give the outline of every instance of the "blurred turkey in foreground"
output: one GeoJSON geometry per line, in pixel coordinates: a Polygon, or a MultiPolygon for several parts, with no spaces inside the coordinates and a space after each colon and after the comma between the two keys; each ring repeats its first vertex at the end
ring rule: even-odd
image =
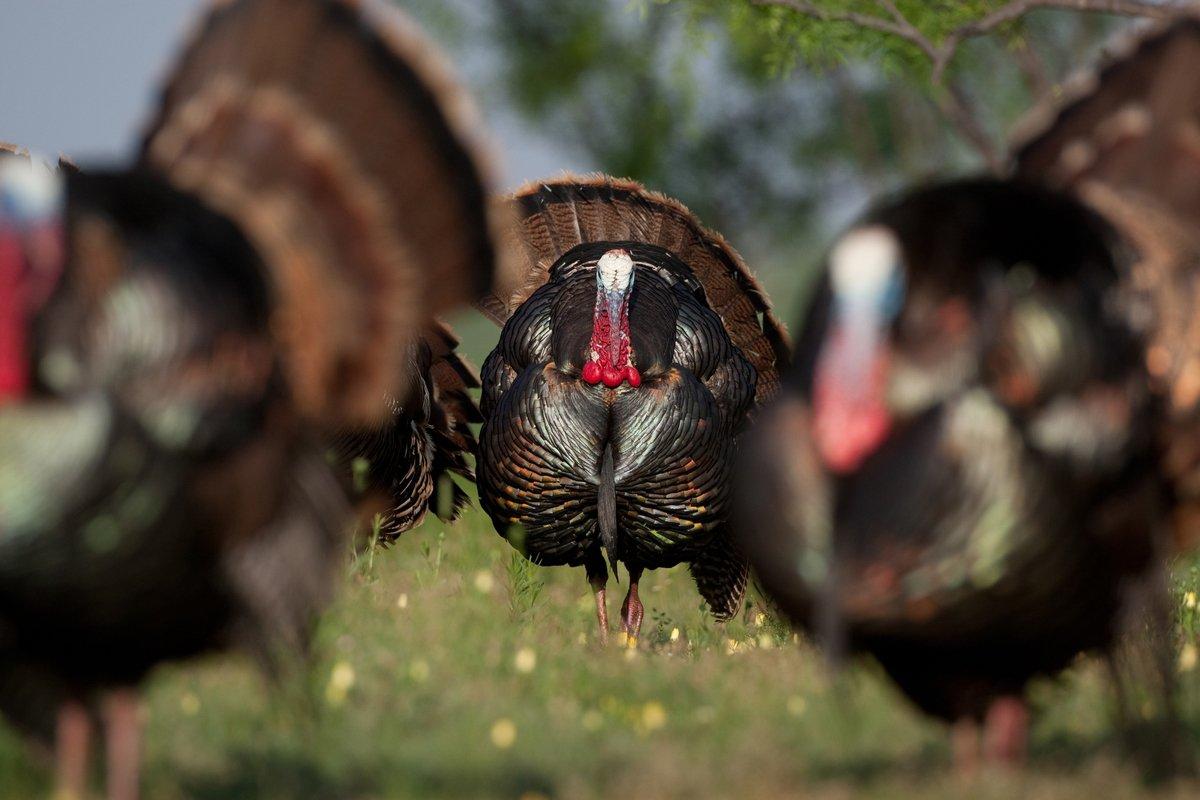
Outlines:
{"type": "Polygon", "coordinates": [[[928,713],[968,725],[963,760],[979,745],[971,721],[986,721],[986,753],[995,760],[1018,760],[1023,753],[1027,718],[1022,694],[1028,679],[1064,668],[1079,652],[1111,645],[1128,586],[1153,566],[1164,495],[1154,468],[1153,415],[1135,335],[1124,319],[1107,226],[1066,196],[1016,184],[981,181],[948,184],[914,192],[871,213],[836,243],[805,323],[785,390],[749,437],[740,478],[739,532],[765,587],[793,617],[833,647],[869,651],[915,703],[928,713]]]}
{"type": "Polygon", "coordinates": [[[726,526],[735,441],[751,410],[778,390],[778,365],[787,359],[785,335],[760,288],[738,255],[680,205],[631,183],[599,177],[534,185],[515,195],[518,226],[513,237],[525,260],[485,307],[505,328],[483,368],[483,409],[486,420],[480,438],[479,495],[500,533],[531,560],[539,564],[583,566],[596,593],[601,638],[607,638],[605,550],[615,573],[618,560],[627,564],[630,586],[622,610],[622,629],[636,638],[644,615],[637,588],[643,570],[688,563],[699,590],[715,616],[725,620],[737,612],[745,590],[747,567],[726,526]]]}
{"type": "Polygon", "coordinates": [[[1144,356],[1156,392],[1164,398],[1166,411],[1160,431],[1164,446],[1164,467],[1176,493],[1173,527],[1176,544],[1185,548],[1200,545],[1200,17],[1185,17],[1167,25],[1148,28],[1108,49],[1114,54],[1099,68],[1077,77],[1051,102],[1033,111],[1022,125],[1013,151],[1017,175],[1072,192],[1108,220],[1135,252],[1125,276],[1138,303],[1140,320],[1151,331],[1144,356]]]}
{"type": "Polygon", "coordinates": [[[80,173],[67,178],[65,223],[58,218],[56,180],[22,162],[6,166],[0,240],[0,525],[0,704],[17,724],[49,737],[56,706],[59,777],[62,790],[81,797],[85,781],[91,704],[107,691],[109,786],[113,798],[136,795],[138,722],[132,687],[159,661],[241,643],[266,656],[304,645],[312,621],[329,591],[346,514],[345,498],[326,459],[324,440],[336,429],[380,424],[413,379],[406,360],[433,313],[480,295],[490,283],[493,255],[483,183],[466,137],[477,128],[426,45],[384,6],[337,0],[236,0],[215,6],[172,73],[136,171],[80,173]]]}

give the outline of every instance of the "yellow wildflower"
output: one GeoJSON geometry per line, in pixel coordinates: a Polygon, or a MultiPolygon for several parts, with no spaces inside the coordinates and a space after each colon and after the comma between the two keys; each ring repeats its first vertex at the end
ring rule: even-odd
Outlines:
{"type": "Polygon", "coordinates": [[[189,691],[183,694],[180,699],[180,706],[182,713],[186,716],[194,716],[199,713],[201,706],[201,700],[193,693],[189,691]]]}
{"type": "Polygon", "coordinates": [[[491,572],[486,570],[481,570],[475,573],[473,582],[475,589],[482,594],[487,594],[491,593],[495,585],[495,581],[491,572]]]}
{"type": "Polygon", "coordinates": [[[1192,670],[1196,667],[1198,660],[1198,653],[1196,645],[1191,642],[1185,644],[1180,653],[1178,666],[1180,672],[1187,672],[1192,670]]]}
{"type": "Polygon", "coordinates": [[[649,701],[642,707],[641,720],[642,725],[646,731],[652,731],[657,730],[665,726],[667,719],[667,715],[663,706],[659,703],[655,701],[649,701]]]}
{"type": "Polygon", "coordinates": [[[509,718],[501,718],[494,723],[490,732],[490,737],[493,745],[499,749],[508,749],[515,743],[517,732],[515,724],[509,718]]]}
{"type": "Polygon", "coordinates": [[[325,692],[326,699],[329,705],[335,707],[341,706],[345,701],[349,692],[353,687],[356,681],[356,676],[353,666],[345,661],[339,661],[333,667],[325,692]]]}

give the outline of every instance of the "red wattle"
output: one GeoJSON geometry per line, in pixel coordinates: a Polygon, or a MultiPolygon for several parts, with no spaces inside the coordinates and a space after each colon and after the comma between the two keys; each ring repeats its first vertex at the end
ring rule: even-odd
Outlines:
{"type": "Polygon", "coordinates": [[[891,432],[892,424],[888,411],[882,404],[874,403],[852,405],[839,398],[827,398],[817,403],[814,410],[813,435],[823,462],[830,471],[840,474],[848,474],[857,470],[883,443],[891,432]]]}
{"type": "Polygon", "coordinates": [[[587,383],[593,385],[598,384],[602,378],[602,370],[599,364],[593,361],[586,362],[582,370],[582,379],[587,383]]]}
{"type": "Polygon", "coordinates": [[[610,388],[617,388],[623,381],[625,376],[623,372],[610,365],[604,365],[602,379],[605,385],[610,388]]]}
{"type": "Polygon", "coordinates": [[[846,339],[834,337],[828,351],[822,354],[814,381],[813,414],[813,436],[822,460],[827,468],[834,473],[849,474],[859,469],[885,442],[892,431],[893,421],[886,399],[889,362],[887,351],[880,346],[860,357],[871,359],[865,369],[858,366],[854,353],[845,352],[846,339]]]}
{"type": "Polygon", "coordinates": [[[641,384],[641,378],[640,373],[634,366],[627,366],[624,371],[624,378],[632,388],[639,388],[641,384]]]}
{"type": "Polygon", "coordinates": [[[25,360],[25,327],[26,317],[21,283],[22,255],[19,243],[15,237],[0,235],[0,405],[7,400],[22,398],[28,388],[29,380],[28,369],[25,360]]]}

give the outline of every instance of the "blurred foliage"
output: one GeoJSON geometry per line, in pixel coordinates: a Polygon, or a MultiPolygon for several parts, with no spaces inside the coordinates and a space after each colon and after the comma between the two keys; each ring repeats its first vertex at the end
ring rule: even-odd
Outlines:
{"type": "MultiPolygon", "coordinates": [[[[917,91],[926,98],[947,90],[934,79],[932,56],[907,39],[851,22],[819,19],[779,5],[763,5],[747,0],[643,0],[687,9],[692,24],[714,24],[727,30],[736,50],[745,58],[756,59],[770,74],[787,77],[800,69],[826,71],[857,65],[858,91],[869,91],[872,84],[886,83],[888,92],[903,88],[917,91]]],[[[964,40],[949,61],[944,82],[964,87],[966,96],[973,99],[979,121],[999,142],[1020,113],[1071,71],[1088,65],[1117,25],[1116,19],[1102,15],[1043,10],[1032,12],[975,39],[964,40]]],[[[1008,4],[1010,0],[965,0],[961,2],[898,0],[891,4],[931,47],[939,47],[961,28],[1008,4]]],[[[832,14],[854,14],[890,25],[895,22],[880,0],[818,0],[807,4],[832,14]]]]}
{"type": "Polygon", "coordinates": [[[822,179],[835,177],[821,156],[834,150],[825,139],[831,94],[827,87],[769,80],[758,71],[730,62],[719,43],[692,35],[686,15],[658,6],[628,7],[621,2],[586,0],[496,0],[490,30],[503,51],[503,87],[514,104],[535,126],[586,150],[606,172],[632,177],[684,200],[712,226],[738,231],[739,246],[753,250],[748,241],[803,235],[821,197],[830,193],[822,179]]]}
{"type": "MultiPolygon", "coordinates": [[[[816,21],[785,9],[754,6],[746,0],[496,0],[488,4],[408,0],[413,11],[456,51],[467,72],[486,73],[485,105],[517,112],[537,135],[611,173],[632,177],[683,200],[711,225],[723,231],[756,262],[787,260],[796,247],[819,238],[831,224],[841,224],[869,198],[926,176],[951,174],[978,169],[978,159],[944,120],[934,100],[929,61],[917,48],[895,37],[846,23],[816,21]]],[[[982,124],[998,141],[1032,101],[1031,70],[1044,72],[1052,82],[1091,59],[1114,25],[1107,17],[1040,11],[963,47],[947,77],[968,87],[982,124]]],[[[898,6],[932,42],[999,4],[993,0],[950,2],[900,0],[898,6]]],[[[825,1],[823,6],[880,15],[879,4],[862,0],[825,1]]]]}

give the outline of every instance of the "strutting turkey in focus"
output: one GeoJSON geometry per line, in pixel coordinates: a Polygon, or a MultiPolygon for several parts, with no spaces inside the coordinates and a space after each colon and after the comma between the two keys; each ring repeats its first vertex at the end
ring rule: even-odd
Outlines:
{"type": "Polygon", "coordinates": [[[878,208],[841,237],[832,249],[797,344],[795,362],[779,398],[746,438],[737,530],[766,589],[792,617],[835,651],[869,651],[915,704],[931,715],[962,723],[956,743],[964,767],[975,758],[981,721],[988,759],[1009,763],[1022,758],[1028,721],[1022,693],[1028,680],[1063,669],[1081,652],[1111,646],[1129,589],[1152,571],[1164,520],[1164,489],[1154,468],[1153,406],[1112,254],[1113,234],[1101,220],[1067,196],[1021,184],[978,179],[917,190],[878,208]]]}
{"type": "Polygon", "coordinates": [[[109,795],[126,799],[137,795],[138,725],[133,686],[158,662],[241,643],[267,656],[302,645],[331,584],[348,509],[324,444],[336,430],[379,425],[415,378],[406,357],[435,312],[479,297],[490,284],[494,255],[484,181],[471,142],[476,126],[435,55],[404,19],[383,5],[345,0],[234,0],[214,6],[172,71],[137,168],[127,172],[86,171],[61,179],[20,160],[5,163],[0,215],[0,706],[19,726],[56,740],[61,789],[79,797],[84,787],[92,704],[107,697],[109,795]]]}
{"type": "Polygon", "coordinates": [[[773,395],[778,386],[778,367],[787,357],[786,336],[763,293],[738,254],[679,204],[626,181],[597,177],[531,185],[513,198],[517,221],[512,237],[525,260],[484,308],[504,326],[499,342],[482,367],[484,424],[477,467],[481,501],[501,534],[535,564],[583,566],[595,592],[601,639],[608,638],[605,553],[616,574],[618,561],[626,565],[630,587],[622,609],[622,629],[636,639],[644,615],[637,588],[643,571],[688,563],[699,591],[717,619],[729,619],[742,604],[748,567],[727,526],[734,444],[752,409],[773,395]]]}
{"type": "Polygon", "coordinates": [[[1164,447],[1163,471],[1171,478],[1175,497],[1172,532],[1178,548],[1193,548],[1200,540],[1200,312],[1200,129],[1200,17],[1192,16],[1140,30],[1108,49],[1112,54],[1102,66],[1072,80],[1054,100],[1034,110],[1021,125],[1013,149],[1015,174],[1075,194],[1119,231],[1132,254],[1124,279],[1138,300],[1139,321],[1149,332],[1144,358],[1155,392],[1164,399],[1164,421],[1159,431],[1164,447]]]}

